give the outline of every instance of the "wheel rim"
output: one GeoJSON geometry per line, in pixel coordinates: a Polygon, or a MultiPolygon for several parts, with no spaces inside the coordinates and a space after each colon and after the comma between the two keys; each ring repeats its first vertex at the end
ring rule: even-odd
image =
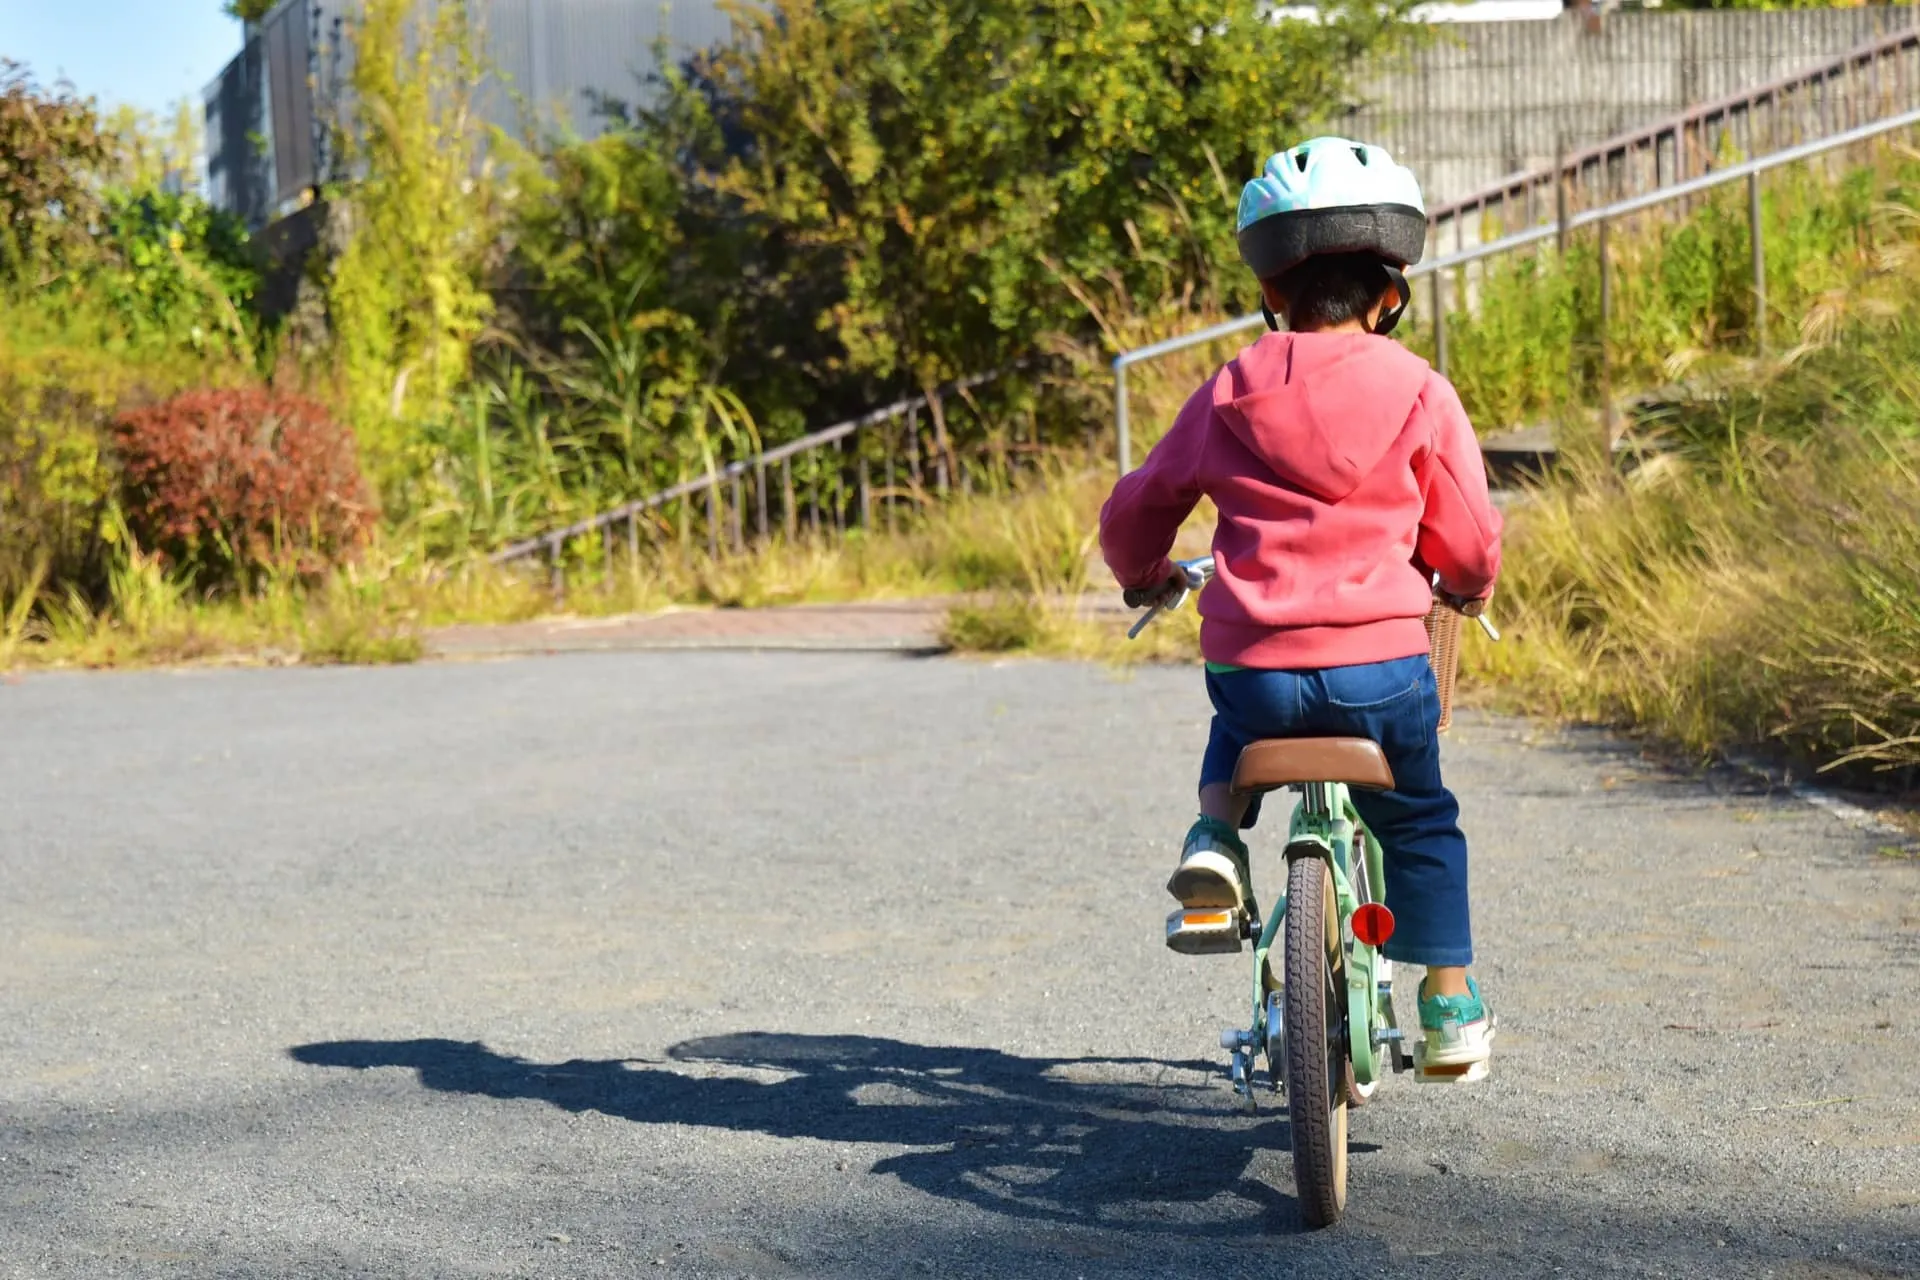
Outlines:
{"type": "Polygon", "coordinates": [[[1345,954],[1338,906],[1330,873],[1322,863],[1323,888],[1322,901],[1323,930],[1326,946],[1325,1034],[1326,1038],[1329,1111],[1336,1202],[1344,1206],[1347,1167],[1347,1105],[1348,1091],[1353,1081],[1351,1063],[1345,1049],[1345,954]]]}
{"type": "MultiPolygon", "coordinates": [[[[1366,856],[1366,842],[1368,838],[1363,830],[1356,830],[1352,848],[1352,865],[1350,869],[1350,878],[1358,901],[1364,903],[1379,900],[1372,892],[1366,856]]],[[[1364,1105],[1379,1087],[1380,1079],[1378,1075],[1372,1084],[1362,1085],[1356,1080],[1350,1054],[1342,1054],[1343,1067],[1341,1085],[1350,1104],[1354,1106],[1364,1105]]],[[[1343,989],[1345,980],[1345,947],[1347,940],[1344,930],[1341,935],[1340,976],[1343,989]]],[[[1340,994],[1341,1008],[1347,1008],[1344,991],[1340,994]]]]}

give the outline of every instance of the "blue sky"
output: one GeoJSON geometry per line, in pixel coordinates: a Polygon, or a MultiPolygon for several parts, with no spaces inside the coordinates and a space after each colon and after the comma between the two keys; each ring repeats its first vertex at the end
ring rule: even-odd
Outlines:
{"type": "Polygon", "coordinates": [[[198,102],[205,86],[238,51],[241,40],[240,25],[225,15],[221,0],[0,0],[0,55],[26,63],[44,85],[63,75],[84,95],[96,96],[106,108],[125,103],[158,114],[188,95],[198,102]]]}

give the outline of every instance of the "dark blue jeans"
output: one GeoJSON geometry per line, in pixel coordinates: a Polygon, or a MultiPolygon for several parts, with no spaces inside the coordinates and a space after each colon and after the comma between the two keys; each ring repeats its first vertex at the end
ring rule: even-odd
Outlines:
{"type": "MultiPolygon", "coordinates": [[[[1390,792],[1353,791],[1353,804],[1383,850],[1386,905],[1393,911],[1397,926],[1384,951],[1394,961],[1431,966],[1468,965],[1472,960],[1466,841],[1458,825],[1458,803],[1441,781],[1438,740],[1439,698],[1428,658],[1423,655],[1387,662],[1301,671],[1245,670],[1207,673],[1208,690],[1215,712],[1200,785],[1231,782],[1239,752],[1253,740],[1277,737],[1348,736],[1368,738],[1380,743],[1398,785],[1390,792]]],[[[1252,827],[1259,813],[1257,797],[1241,826],[1252,827]]]]}

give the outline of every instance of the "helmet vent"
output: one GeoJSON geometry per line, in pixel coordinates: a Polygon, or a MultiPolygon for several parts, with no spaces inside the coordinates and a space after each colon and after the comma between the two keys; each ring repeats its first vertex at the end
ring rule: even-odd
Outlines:
{"type": "Polygon", "coordinates": [[[1304,170],[1307,165],[1309,159],[1310,153],[1308,149],[1303,147],[1295,153],[1294,160],[1297,168],[1304,170]]]}
{"type": "Polygon", "coordinates": [[[1366,149],[1360,146],[1356,146],[1351,149],[1361,165],[1365,165],[1369,163],[1369,158],[1366,149]]]}

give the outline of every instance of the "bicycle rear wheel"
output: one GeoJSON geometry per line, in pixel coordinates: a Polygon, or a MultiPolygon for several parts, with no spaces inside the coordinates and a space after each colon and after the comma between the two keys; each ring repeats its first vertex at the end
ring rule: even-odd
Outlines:
{"type": "Polygon", "coordinates": [[[1329,867],[1321,857],[1308,853],[1290,860],[1285,925],[1285,996],[1286,1080],[1297,1197],[1307,1227],[1331,1226],[1345,1209],[1347,1164],[1347,1065],[1344,1029],[1344,954],[1338,910],[1329,867]]]}

